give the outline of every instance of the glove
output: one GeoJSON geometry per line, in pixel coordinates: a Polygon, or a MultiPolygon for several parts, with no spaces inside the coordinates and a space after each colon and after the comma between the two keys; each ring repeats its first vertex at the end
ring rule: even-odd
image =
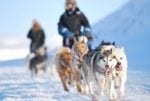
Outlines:
{"type": "Polygon", "coordinates": [[[86,35],[88,39],[89,40],[93,40],[93,38],[92,34],[88,34],[86,35]]]}
{"type": "Polygon", "coordinates": [[[85,27],[84,30],[83,35],[85,35],[88,39],[89,40],[93,40],[93,37],[91,33],[91,28],[89,27],[85,27]]]}
{"type": "Polygon", "coordinates": [[[74,38],[74,34],[72,32],[68,31],[67,31],[64,33],[64,37],[67,38],[71,39],[74,38]]]}
{"type": "Polygon", "coordinates": [[[73,38],[74,36],[74,34],[65,27],[61,27],[59,30],[60,35],[61,35],[65,38],[73,38]]]}

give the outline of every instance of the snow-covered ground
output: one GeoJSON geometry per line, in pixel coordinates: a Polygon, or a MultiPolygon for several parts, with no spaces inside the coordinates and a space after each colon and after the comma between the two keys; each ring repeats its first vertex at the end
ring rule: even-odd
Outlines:
{"type": "Polygon", "coordinates": [[[85,96],[82,96],[74,91],[74,89],[68,93],[64,91],[63,90],[62,86],[59,79],[57,77],[55,78],[50,75],[47,74],[43,77],[30,78],[32,77],[27,69],[28,68],[20,67],[3,67],[5,68],[0,68],[0,101],[83,101],[87,100],[88,101],[89,98],[85,96]]]}
{"type": "MultiPolygon", "coordinates": [[[[43,77],[33,78],[31,78],[29,71],[24,67],[0,67],[0,101],[91,101],[90,97],[84,96],[76,92],[75,88],[72,88],[70,92],[64,92],[60,81],[57,77],[54,77],[48,73],[43,77]]],[[[129,71],[128,74],[128,79],[126,87],[126,95],[123,101],[149,101],[150,99],[150,75],[148,71],[129,71]]],[[[102,101],[107,101],[109,100],[105,97],[101,97],[102,101]]]]}
{"type": "MultiPolygon", "coordinates": [[[[150,5],[149,7],[150,1],[148,0],[131,0],[119,10],[110,15],[104,19],[98,22],[93,26],[93,30],[96,37],[95,45],[98,45],[102,40],[106,40],[111,41],[115,40],[117,44],[124,46],[126,50],[129,62],[128,80],[126,86],[126,95],[123,101],[150,101],[150,71],[149,67],[150,67],[149,59],[150,55],[149,53],[150,49],[149,46],[150,30],[149,25],[150,27],[150,15],[149,10],[150,12],[150,5]]],[[[90,97],[82,95],[76,92],[75,88],[71,88],[70,92],[65,92],[60,81],[58,77],[53,76],[48,73],[43,77],[35,78],[31,78],[31,76],[24,64],[24,58],[28,50],[22,47],[28,47],[28,44],[24,38],[24,41],[20,40],[20,38],[12,40],[12,39],[4,39],[0,41],[0,49],[1,47],[0,54],[0,60],[5,60],[0,62],[0,101],[91,101],[90,97]],[[18,51],[18,47],[22,49],[18,51]],[[15,58],[17,60],[11,60],[15,58]]],[[[53,43],[58,38],[53,36],[47,43],[53,43]]],[[[105,96],[103,96],[101,101],[108,101],[108,98],[105,96]]],[[[49,48],[51,49],[57,45],[61,44],[60,42],[53,45],[49,48]]]]}

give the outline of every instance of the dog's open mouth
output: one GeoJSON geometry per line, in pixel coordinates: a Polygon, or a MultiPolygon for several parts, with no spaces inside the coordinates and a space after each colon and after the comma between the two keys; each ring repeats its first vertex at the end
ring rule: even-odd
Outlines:
{"type": "Polygon", "coordinates": [[[112,68],[108,67],[106,67],[105,71],[105,75],[108,75],[112,73],[112,68]]]}
{"type": "Polygon", "coordinates": [[[117,70],[115,71],[122,71],[122,66],[120,65],[116,65],[115,69],[117,70]]]}
{"type": "Polygon", "coordinates": [[[79,61],[82,62],[83,60],[84,55],[83,54],[79,54],[78,57],[79,57],[79,61]]]}

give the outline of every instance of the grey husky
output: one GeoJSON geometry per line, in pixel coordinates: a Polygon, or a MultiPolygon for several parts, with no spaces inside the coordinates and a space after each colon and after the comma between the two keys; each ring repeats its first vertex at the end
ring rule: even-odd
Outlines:
{"type": "Polygon", "coordinates": [[[115,47],[113,42],[108,44],[104,42],[103,42],[94,50],[90,51],[84,56],[82,65],[81,69],[82,83],[84,86],[82,87],[87,87],[87,85],[89,89],[88,89],[90,94],[96,96],[97,98],[95,99],[98,99],[98,96],[103,93],[105,89],[105,85],[107,77],[111,72],[111,70],[109,68],[108,61],[108,57],[111,53],[111,50],[109,50],[113,47],[115,47]],[[105,48],[109,47],[108,49],[104,50],[105,48]]]}

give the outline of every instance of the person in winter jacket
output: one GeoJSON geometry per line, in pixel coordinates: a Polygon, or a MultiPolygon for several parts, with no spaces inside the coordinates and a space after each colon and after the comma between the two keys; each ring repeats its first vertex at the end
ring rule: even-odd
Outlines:
{"type": "Polygon", "coordinates": [[[93,37],[92,38],[91,32],[91,28],[89,24],[88,19],[86,17],[80,10],[77,6],[76,0],[66,0],[66,11],[61,15],[58,25],[58,30],[59,34],[63,37],[63,46],[67,46],[71,48],[73,43],[73,38],[77,36],[83,35],[87,36],[88,40],[89,38],[88,45],[91,50],[91,41],[93,37]]]}
{"type": "Polygon", "coordinates": [[[30,48],[30,52],[33,53],[35,53],[37,49],[44,45],[45,41],[45,34],[38,21],[33,21],[33,25],[31,29],[30,29],[28,34],[27,37],[28,38],[31,40],[30,48]]]}

